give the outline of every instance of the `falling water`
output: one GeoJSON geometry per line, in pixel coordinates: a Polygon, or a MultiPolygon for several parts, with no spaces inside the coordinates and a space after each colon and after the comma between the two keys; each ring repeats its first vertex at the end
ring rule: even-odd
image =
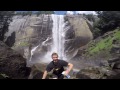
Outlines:
{"type": "Polygon", "coordinates": [[[58,53],[59,57],[59,59],[63,59],[66,60],[64,52],[64,43],[65,39],[64,41],[65,34],[64,27],[65,25],[64,20],[64,16],[62,15],[52,15],[53,24],[52,33],[53,43],[52,41],[51,51],[47,52],[47,54],[46,54],[44,59],[43,62],[47,62],[51,61],[51,54],[54,52],[58,53]]]}
{"type": "Polygon", "coordinates": [[[52,15],[53,23],[53,45],[52,52],[57,52],[60,58],[60,59],[64,59],[64,16],[62,15],[52,15]]]}
{"type": "Polygon", "coordinates": [[[39,45],[35,47],[31,50],[31,56],[29,61],[31,61],[33,55],[35,50],[36,50],[39,45]]]}

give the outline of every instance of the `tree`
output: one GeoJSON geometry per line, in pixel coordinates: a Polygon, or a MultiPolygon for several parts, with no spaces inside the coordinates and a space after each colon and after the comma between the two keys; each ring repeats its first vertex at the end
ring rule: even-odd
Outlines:
{"type": "Polygon", "coordinates": [[[16,12],[15,16],[16,15],[22,15],[22,12],[16,12]]]}
{"type": "Polygon", "coordinates": [[[93,14],[87,14],[89,15],[84,14],[85,17],[90,21],[95,22],[95,19],[93,14]]]}
{"type": "Polygon", "coordinates": [[[33,13],[32,11],[27,11],[26,14],[27,15],[31,16],[33,13]]]}
{"type": "Polygon", "coordinates": [[[47,11],[48,14],[54,14],[54,11],[47,11]]]}
{"type": "Polygon", "coordinates": [[[38,17],[41,13],[41,11],[38,11],[35,13],[38,17]]]}
{"type": "Polygon", "coordinates": [[[102,34],[108,31],[114,30],[115,28],[120,27],[120,11],[96,11],[97,15],[98,13],[98,18],[100,19],[98,25],[96,25],[96,28],[99,28],[102,32],[101,31],[102,34]]]}
{"type": "Polygon", "coordinates": [[[41,11],[41,14],[54,14],[54,11],[41,11]]]}
{"type": "Polygon", "coordinates": [[[26,16],[28,14],[26,12],[22,12],[22,16],[26,16]]]}
{"type": "Polygon", "coordinates": [[[9,25],[12,20],[13,14],[14,16],[14,11],[0,11],[0,40],[3,41],[4,40],[4,36],[5,34],[8,30],[9,25]]]}
{"type": "Polygon", "coordinates": [[[54,14],[54,11],[37,11],[35,14],[38,16],[41,14],[54,14]]]}

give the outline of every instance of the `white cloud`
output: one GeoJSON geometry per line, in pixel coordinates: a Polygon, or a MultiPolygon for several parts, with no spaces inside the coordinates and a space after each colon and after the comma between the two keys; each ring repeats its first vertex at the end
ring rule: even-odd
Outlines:
{"type": "Polygon", "coordinates": [[[67,14],[73,15],[75,13],[72,11],[67,11],[67,14]]]}
{"type": "Polygon", "coordinates": [[[76,11],[76,14],[91,14],[96,15],[96,12],[94,11],[76,11]]]}

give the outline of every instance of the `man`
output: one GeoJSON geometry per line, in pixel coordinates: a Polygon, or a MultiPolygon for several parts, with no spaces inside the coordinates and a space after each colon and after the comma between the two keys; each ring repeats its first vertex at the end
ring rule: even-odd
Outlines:
{"type": "Polygon", "coordinates": [[[67,62],[63,60],[58,59],[58,54],[57,53],[53,53],[51,56],[53,60],[53,61],[50,62],[47,66],[46,70],[44,72],[42,79],[45,79],[49,71],[50,72],[52,69],[53,71],[53,75],[57,77],[57,79],[63,79],[64,77],[64,75],[68,75],[72,68],[73,68],[73,64],[67,62]],[[68,68],[65,72],[63,76],[62,72],[64,71],[64,67],[67,67],[68,65],[68,68]]]}

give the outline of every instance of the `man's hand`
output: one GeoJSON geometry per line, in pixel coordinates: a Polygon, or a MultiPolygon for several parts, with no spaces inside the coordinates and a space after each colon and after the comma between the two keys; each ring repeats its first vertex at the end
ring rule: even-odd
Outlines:
{"type": "Polygon", "coordinates": [[[73,64],[69,63],[68,64],[68,69],[66,70],[64,75],[68,75],[72,68],[73,68],[73,64]]]}
{"type": "Polygon", "coordinates": [[[44,73],[42,79],[45,79],[47,75],[47,71],[44,71],[44,73]]]}
{"type": "Polygon", "coordinates": [[[67,69],[64,74],[65,76],[69,74],[69,71],[67,69]]]}

